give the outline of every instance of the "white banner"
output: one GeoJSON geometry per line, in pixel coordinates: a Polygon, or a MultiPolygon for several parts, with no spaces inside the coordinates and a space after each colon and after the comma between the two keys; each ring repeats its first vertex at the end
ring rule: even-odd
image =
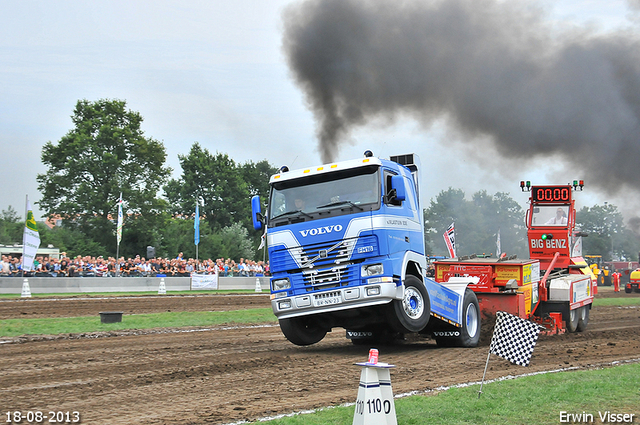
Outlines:
{"type": "Polygon", "coordinates": [[[36,254],[40,244],[40,239],[36,224],[30,204],[27,197],[26,205],[27,214],[23,236],[22,271],[28,271],[33,270],[33,265],[36,254]]]}
{"type": "Polygon", "coordinates": [[[195,273],[191,275],[191,289],[194,290],[207,289],[211,289],[218,290],[218,274],[205,275],[203,274],[195,274],[195,273]]]}
{"type": "Polygon", "coordinates": [[[123,215],[122,206],[123,202],[122,197],[122,193],[121,193],[117,204],[118,206],[117,228],[117,245],[119,246],[120,242],[122,238],[123,220],[123,215]]]}

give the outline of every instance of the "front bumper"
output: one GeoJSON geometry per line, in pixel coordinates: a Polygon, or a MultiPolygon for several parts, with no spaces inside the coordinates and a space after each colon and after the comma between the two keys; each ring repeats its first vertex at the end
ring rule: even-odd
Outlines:
{"type": "Polygon", "coordinates": [[[397,286],[395,282],[389,278],[390,281],[383,281],[354,287],[334,288],[325,291],[321,291],[290,297],[277,298],[271,297],[272,309],[278,319],[282,319],[314,314],[325,313],[342,310],[385,304],[393,300],[402,299],[403,291],[403,285],[397,286]]]}

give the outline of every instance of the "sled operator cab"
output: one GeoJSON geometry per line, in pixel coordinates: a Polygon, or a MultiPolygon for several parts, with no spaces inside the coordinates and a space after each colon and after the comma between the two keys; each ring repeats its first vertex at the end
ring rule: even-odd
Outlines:
{"type": "Polygon", "coordinates": [[[584,330],[587,325],[592,302],[597,289],[596,278],[588,264],[582,256],[582,237],[587,235],[576,230],[576,213],[573,193],[583,190],[584,180],[575,180],[571,183],[564,185],[550,185],[532,186],[529,181],[522,181],[520,185],[523,192],[530,192],[529,205],[526,216],[526,220],[530,258],[539,260],[541,273],[544,273],[540,286],[540,304],[535,316],[542,317],[560,313],[565,324],[556,323],[557,329],[565,329],[571,332],[584,330]]]}

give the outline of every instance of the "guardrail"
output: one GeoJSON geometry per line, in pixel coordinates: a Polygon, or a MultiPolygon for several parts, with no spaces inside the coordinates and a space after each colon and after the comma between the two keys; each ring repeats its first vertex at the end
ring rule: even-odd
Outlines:
{"type": "MultiPolygon", "coordinates": [[[[29,277],[28,281],[31,294],[54,293],[126,292],[135,292],[158,291],[161,279],[160,277],[75,277],[71,278],[63,277],[29,277]]],[[[269,292],[269,277],[219,277],[218,282],[218,290],[245,289],[256,290],[256,279],[259,279],[261,288],[265,292],[269,292]]],[[[23,278],[17,277],[0,277],[0,294],[21,294],[23,282],[23,278]]],[[[191,277],[164,277],[166,291],[187,291],[191,289],[191,277]]]]}

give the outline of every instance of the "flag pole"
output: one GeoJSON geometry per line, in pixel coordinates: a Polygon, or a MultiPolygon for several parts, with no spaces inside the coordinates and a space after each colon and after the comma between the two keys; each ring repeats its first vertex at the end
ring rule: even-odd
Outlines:
{"type": "Polygon", "coordinates": [[[196,202],[194,218],[194,242],[196,250],[196,264],[198,263],[199,251],[198,252],[200,238],[199,225],[200,218],[199,205],[199,201],[200,200],[196,199],[196,202]]]}
{"type": "Polygon", "coordinates": [[[485,379],[489,361],[490,357],[491,351],[489,350],[487,358],[483,375],[480,389],[478,393],[478,397],[479,399],[482,393],[483,384],[485,379]]]}
{"type": "Polygon", "coordinates": [[[121,209],[122,209],[122,191],[117,203],[118,207],[117,218],[116,237],[117,241],[116,258],[116,277],[120,276],[119,252],[119,243],[120,243],[123,220],[121,209]]]}
{"type": "MultiPolygon", "coordinates": [[[[24,277],[24,269],[25,249],[26,245],[25,242],[24,229],[23,231],[23,246],[21,262],[22,263],[21,268],[21,277],[24,277]]],[[[26,194],[25,203],[25,224],[28,219],[28,194],[26,194]]]]}

